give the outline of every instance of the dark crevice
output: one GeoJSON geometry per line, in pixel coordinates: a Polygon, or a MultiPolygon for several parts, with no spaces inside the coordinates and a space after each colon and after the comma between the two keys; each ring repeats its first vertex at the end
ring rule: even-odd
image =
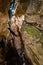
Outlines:
{"type": "MultiPolygon", "coordinates": [[[[6,41],[6,37],[5,36],[2,36],[2,40],[0,41],[0,47],[2,47],[3,48],[3,51],[2,51],[3,52],[4,61],[7,61],[7,65],[23,65],[23,62],[25,62],[26,63],[26,65],[33,65],[30,59],[27,60],[25,56],[25,54],[23,55],[23,57],[20,57],[16,48],[15,45],[13,44],[13,48],[11,44],[11,40],[7,40],[7,45],[5,41],[6,41]],[[5,44],[6,44],[6,47],[5,47],[5,44]],[[24,58],[24,61],[23,61],[23,58],[24,58]],[[6,51],[8,51],[6,52],[6,51]],[[7,49],[7,50],[6,50],[7,49]]],[[[20,41],[21,41],[21,47],[22,49],[21,49],[21,56],[22,56],[23,52],[25,53],[24,50],[25,48],[24,48],[23,39],[22,38],[21,32],[18,30],[18,34],[20,38],[20,41]]],[[[16,35],[10,31],[10,33],[12,33],[13,36],[16,35]]],[[[12,38],[12,40],[14,44],[14,38],[12,38]]]]}

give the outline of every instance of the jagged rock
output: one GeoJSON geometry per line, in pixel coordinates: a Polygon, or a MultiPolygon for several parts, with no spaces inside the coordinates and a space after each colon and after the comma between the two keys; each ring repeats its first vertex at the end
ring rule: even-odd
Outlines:
{"type": "MultiPolygon", "coordinates": [[[[24,45],[25,49],[22,48],[23,51],[25,51],[25,55],[27,59],[28,57],[28,62],[30,62],[30,65],[31,65],[31,63],[32,61],[33,65],[43,65],[43,45],[42,47],[43,43],[43,32],[40,32],[39,29],[38,29],[34,26],[31,25],[30,28],[28,25],[28,28],[23,25],[25,28],[26,29],[22,28],[22,29],[26,30],[24,31],[21,30],[22,39],[24,40],[22,40],[20,39],[20,35],[17,30],[17,26],[15,26],[15,21],[11,23],[11,27],[13,32],[14,33],[18,35],[17,37],[11,33],[7,26],[8,22],[8,18],[6,13],[8,12],[7,11],[7,7],[8,7],[10,0],[8,3],[8,0],[6,1],[4,0],[3,4],[2,1],[3,0],[0,0],[1,4],[1,8],[3,9],[0,9],[1,13],[0,14],[0,42],[4,34],[4,37],[5,35],[4,41],[6,44],[5,45],[6,49],[5,47],[5,52],[7,52],[8,51],[7,43],[10,43],[11,41],[11,44],[8,44],[9,47],[11,45],[13,48],[13,43],[14,43],[17,48],[17,50],[18,48],[20,53],[21,51],[21,42],[25,44],[24,45]],[[2,5],[7,5],[5,7],[2,5]],[[12,37],[14,41],[12,42],[12,37]],[[5,10],[6,12],[5,14],[4,11],[5,13],[5,10]],[[8,4],[5,4],[6,3],[8,4]],[[30,61],[31,59],[31,62],[30,61]]],[[[16,23],[18,26],[19,28],[22,24],[24,22],[20,19],[22,18],[23,20],[22,15],[26,16],[25,17],[25,20],[30,23],[36,23],[37,21],[37,24],[41,24],[40,29],[42,27],[43,30],[43,14],[42,16],[43,12],[43,2],[42,4],[43,0],[37,0],[39,1],[35,0],[22,0],[24,1],[20,0],[19,5],[17,8],[17,10],[15,16],[17,19],[17,23],[16,23]]],[[[1,62],[4,60],[0,61],[1,62]]],[[[1,56],[0,58],[1,60],[1,56]]]]}
{"type": "Polygon", "coordinates": [[[37,23],[41,25],[43,24],[43,1],[38,1],[40,0],[36,1],[38,0],[30,0],[30,4],[28,6],[26,10],[25,17],[26,22],[31,23],[37,23]],[[41,16],[42,16],[42,17],[41,18],[41,16]]]}
{"type": "Polygon", "coordinates": [[[40,18],[40,16],[36,14],[37,15],[30,15],[32,14],[28,15],[28,12],[25,16],[25,18],[26,22],[31,23],[35,23],[39,22],[40,18]]]}
{"type": "MultiPolygon", "coordinates": [[[[33,33],[32,34],[30,33],[29,32],[31,31],[32,32],[30,29],[32,27],[30,26],[30,28],[29,28],[29,25],[28,28],[23,27],[26,29],[24,31],[22,31],[22,38],[24,42],[25,52],[26,53],[26,56],[27,58],[30,58],[33,64],[33,65],[43,65],[43,53],[42,52],[43,52],[42,43],[40,43],[41,40],[40,40],[40,36],[38,36],[39,38],[37,38],[37,36],[33,35],[33,33]],[[29,28],[29,29],[28,28],[29,28]],[[30,30],[30,31],[29,30],[30,30]]],[[[36,33],[33,30],[34,34],[36,33]]],[[[37,32],[39,34],[40,32],[37,32]]],[[[26,25],[25,25],[26,26],[26,25]]],[[[23,29],[23,28],[22,29],[23,29]]],[[[36,29],[35,30],[36,30],[36,29]]],[[[36,34],[37,35],[37,34],[36,34]]],[[[42,39],[43,39],[43,38],[42,39]]]]}

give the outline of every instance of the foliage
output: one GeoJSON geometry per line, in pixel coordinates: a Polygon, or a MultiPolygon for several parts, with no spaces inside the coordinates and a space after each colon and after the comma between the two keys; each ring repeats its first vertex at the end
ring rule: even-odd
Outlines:
{"type": "Polygon", "coordinates": [[[26,30],[28,34],[34,35],[38,37],[40,37],[40,31],[34,27],[32,26],[24,26],[23,29],[25,32],[26,30]]]}

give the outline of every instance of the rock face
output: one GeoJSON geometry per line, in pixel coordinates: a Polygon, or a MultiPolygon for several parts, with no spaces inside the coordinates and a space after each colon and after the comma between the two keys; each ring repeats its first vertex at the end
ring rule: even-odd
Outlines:
{"type": "Polygon", "coordinates": [[[43,11],[42,13],[43,9],[43,1],[39,1],[39,0],[38,1],[34,0],[30,0],[30,4],[29,4],[27,9],[26,12],[25,18],[28,23],[34,23],[42,24],[43,22],[42,22],[43,18],[42,20],[43,16],[43,11]],[[41,16],[42,14],[42,18],[41,16]],[[41,23],[40,23],[40,22],[41,22],[41,23]]]}
{"type": "Polygon", "coordinates": [[[36,29],[35,28],[36,33],[32,30],[34,29],[30,29],[32,28],[28,26],[29,27],[25,27],[24,25],[24,29],[25,28],[23,33],[22,34],[23,40],[24,42],[25,52],[27,56],[26,57],[31,59],[31,60],[33,64],[34,65],[43,65],[43,53],[42,42],[41,44],[40,40],[41,42],[40,37],[41,36],[39,31],[38,33],[36,29]],[[36,35],[39,34],[39,36],[36,35]]]}
{"type": "MultiPolygon", "coordinates": [[[[16,12],[14,16],[15,17],[17,17],[15,18],[14,18],[13,23],[11,18],[11,29],[13,30],[9,30],[8,27],[8,17],[6,13],[5,15],[5,11],[7,13],[6,9],[7,11],[6,7],[7,7],[8,7],[10,0],[9,1],[8,3],[8,0],[6,1],[4,0],[4,3],[2,3],[2,0],[0,0],[1,6],[1,8],[4,8],[2,9],[0,9],[0,61],[1,65],[4,65],[6,63],[6,65],[7,65],[7,61],[3,61],[5,60],[5,57],[7,53],[9,50],[9,48],[14,47],[14,44],[17,48],[18,52],[22,53],[21,52],[21,50],[24,51],[25,57],[25,58],[29,60],[26,60],[29,62],[28,65],[43,65],[43,0],[25,0],[21,1],[23,0],[18,0],[19,4],[16,10],[16,12]],[[20,27],[21,25],[22,27],[19,31],[18,27],[20,27]],[[16,22],[18,22],[16,24],[18,25],[15,25],[15,23],[16,22]],[[22,16],[22,15],[25,17],[24,19],[22,16]],[[5,3],[7,3],[6,6],[5,6],[5,3]],[[2,45],[3,42],[5,45],[2,45]],[[5,62],[4,64],[1,62],[5,62]],[[16,19],[18,20],[15,21],[15,19],[16,19]],[[4,42],[1,41],[4,40],[4,42]],[[3,7],[4,5],[5,7],[3,7]],[[23,22],[23,26],[22,24],[23,22]]],[[[10,59],[12,60],[10,61],[13,61],[12,64],[15,60],[14,61],[15,57],[14,57],[10,59]]],[[[14,48],[13,51],[11,48],[12,51],[10,52],[14,52],[14,48]]],[[[12,57],[14,55],[13,53],[12,57]]],[[[9,53],[8,55],[10,56],[9,53]]],[[[18,63],[17,65],[19,65],[18,63]]]]}

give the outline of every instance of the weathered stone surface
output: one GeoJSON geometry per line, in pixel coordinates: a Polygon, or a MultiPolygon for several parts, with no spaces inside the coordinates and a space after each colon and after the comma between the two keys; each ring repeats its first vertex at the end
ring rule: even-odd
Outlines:
{"type": "MultiPolygon", "coordinates": [[[[24,52],[25,50],[25,54],[26,58],[28,58],[29,59],[30,57],[30,60],[27,61],[31,62],[29,61],[32,60],[30,61],[34,64],[32,65],[43,65],[43,31],[41,31],[37,28],[36,27],[36,26],[35,25],[31,25],[32,23],[36,23],[39,25],[37,27],[41,27],[39,28],[43,30],[43,0],[32,0],[28,1],[30,0],[24,0],[26,1],[22,0],[24,1],[21,0],[18,7],[16,12],[15,17],[17,17],[17,21],[19,22],[18,25],[19,28],[19,24],[21,26],[23,22],[20,17],[23,15],[25,16],[26,23],[27,22],[29,22],[31,24],[29,25],[26,24],[24,27],[24,23],[21,31],[21,33],[22,37],[25,49],[24,52]],[[18,21],[19,19],[20,21],[21,22],[18,21]]],[[[17,36],[17,37],[13,35],[12,34],[8,29],[8,24],[7,26],[8,22],[8,18],[7,14],[6,14],[4,13],[6,9],[7,6],[8,8],[8,2],[7,1],[9,0],[6,1],[4,0],[4,3],[7,2],[7,4],[4,8],[3,7],[2,3],[3,5],[2,0],[0,0],[2,4],[1,3],[1,8],[3,8],[3,9],[0,9],[1,13],[0,11],[0,41],[1,41],[3,36],[5,36],[4,40],[5,44],[6,47],[7,47],[7,43],[9,43],[10,43],[11,41],[11,45],[13,48],[13,43],[14,43],[16,44],[14,45],[18,48],[16,49],[20,49],[19,52],[21,51],[21,43],[20,36],[17,36]],[[12,42],[12,38],[13,38],[14,42],[12,42]]],[[[14,26],[14,24],[12,24],[16,22],[14,21],[15,22],[11,23],[11,26],[12,30],[15,34],[19,35],[17,30],[17,26],[14,26]]],[[[1,59],[0,62],[3,62],[3,57],[5,57],[1,55],[1,52],[2,51],[0,47],[0,56],[1,56],[0,59],[1,59]]],[[[8,48],[7,48],[5,48],[5,52],[7,52],[8,48]]],[[[7,13],[7,11],[5,12],[7,13]]],[[[8,44],[9,46],[10,44],[8,44]]]]}
{"type": "MultiPolygon", "coordinates": [[[[34,34],[33,33],[32,34],[28,32],[30,32],[29,30],[30,30],[31,27],[29,28],[29,25],[28,28],[26,28],[24,27],[25,29],[24,32],[22,33],[22,37],[24,42],[24,46],[25,46],[25,52],[27,56],[27,58],[30,58],[33,64],[33,65],[43,65],[43,48],[42,48],[42,43],[40,43],[41,40],[40,40],[40,36],[37,37],[37,34],[39,34],[40,32],[37,32],[36,36],[34,35],[35,33],[33,30],[34,34]],[[29,28],[29,29],[28,29],[29,28]],[[27,29],[27,30],[26,29],[27,29]],[[28,31],[27,30],[28,30],[28,31]]],[[[31,32],[33,32],[31,31],[31,32]]],[[[23,29],[23,28],[22,28],[23,29]]],[[[36,29],[35,29],[36,30],[36,29]]],[[[43,39],[43,38],[42,38],[43,39]]]]}

